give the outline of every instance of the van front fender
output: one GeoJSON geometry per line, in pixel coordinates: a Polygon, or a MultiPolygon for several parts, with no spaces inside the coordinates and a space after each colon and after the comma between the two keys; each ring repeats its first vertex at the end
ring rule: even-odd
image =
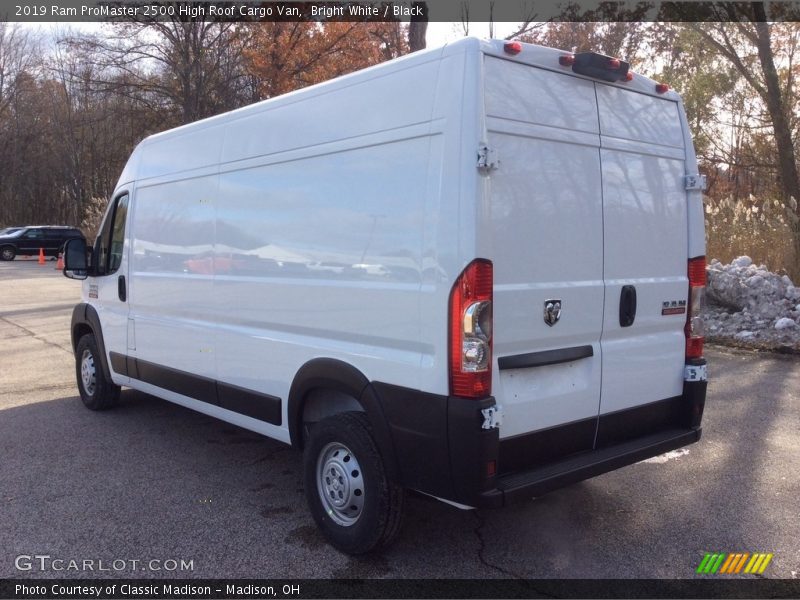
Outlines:
{"type": "Polygon", "coordinates": [[[81,337],[87,333],[93,334],[100,354],[100,361],[102,370],[107,380],[111,380],[111,373],[108,363],[99,315],[94,307],[86,303],[79,303],[74,307],[70,326],[72,347],[74,353],[81,337]]]}

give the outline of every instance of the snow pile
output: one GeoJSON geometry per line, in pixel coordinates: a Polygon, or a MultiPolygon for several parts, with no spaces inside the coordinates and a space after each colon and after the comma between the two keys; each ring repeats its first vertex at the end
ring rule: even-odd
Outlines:
{"type": "Polygon", "coordinates": [[[724,265],[714,258],[707,268],[707,295],[708,305],[706,315],[707,337],[721,341],[731,340],[761,347],[790,347],[800,350],[800,288],[795,286],[788,276],[770,272],[762,265],[756,266],[748,256],[742,256],[733,260],[731,264],[724,265]]]}

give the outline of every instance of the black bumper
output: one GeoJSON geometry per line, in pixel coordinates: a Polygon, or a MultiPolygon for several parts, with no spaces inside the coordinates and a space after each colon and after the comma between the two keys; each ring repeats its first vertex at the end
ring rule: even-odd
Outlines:
{"type": "Polygon", "coordinates": [[[514,501],[529,499],[585,479],[694,443],[700,439],[702,414],[706,396],[706,381],[685,382],[682,395],[596,418],[577,422],[500,441],[498,429],[482,429],[484,418],[480,411],[496,404],[493,398],[476,400],[436,395],[376,382],[370,385],[381,406],[391,439],[398,482],[405,487],[472,507],[499,507],[514,501]]]}

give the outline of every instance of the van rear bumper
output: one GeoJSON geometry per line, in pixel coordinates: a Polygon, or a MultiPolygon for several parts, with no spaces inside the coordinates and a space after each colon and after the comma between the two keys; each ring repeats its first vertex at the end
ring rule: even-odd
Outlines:
{"type": "Polygon", "coordinates": [[[474,505],[478,507],[499,507],[512,502],[531,499],[557,489],[640,461],[697,442],[701,435],[701,428],[685,430],[670,430],[636,439],[614,446],[581,454],[541,467],[527,471],[505,475],[498,478],[496,488],[479,494],[474,505]]]}
{"type": "Polygon", "coordinates": [[[481,410],[495,405],[495,398],[476,400],[436,395],[376,382],[369,385],[380,405],[391,439],[398,482],[402,486],[471,507],[499,507],[512,502],[533,498],[570,484],[697,442],[701,435],[701,422],[707,386],[705,381],[686,381],[681,396],[650,403],[596,418],[500,441],[499,428],[483,429],[484,417],[481,410]],[[587,429],[591,435],[588,442],[575,443],[574,438],[586,439],[587,429]]]}

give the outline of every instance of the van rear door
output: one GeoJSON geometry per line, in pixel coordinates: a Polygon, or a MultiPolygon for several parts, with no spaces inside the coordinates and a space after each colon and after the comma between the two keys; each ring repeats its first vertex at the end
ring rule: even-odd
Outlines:
{"type": "Polygon", "coordinates": [[[490,256],[494,264],[494,356],[493,392],[504,411],[498,466],[501,472],[542,464],[563,456],[605,446],[667,428],[680,411],[685,347],[683,328],[686,320],[688,234],[684,137],[676,96],[662,97],[494,57],[485,56],[485,97],[487,144],[496,151],[500,167],[489,176],[490,256]]]}
{"type": "Polygon", "coordinates": [[[601,447],[645,434],[664,426],[670,418],[671,403],[652,404],[682,395],[685,348],[684,326],[686,321],[688,232],[684,136],[677,99],[634,92],[616,86],[596,83],[600,127],[603,206],[605,305],[602,330],[602,384],[597,446],[601,447]]]}
{"type": "Polygon", "coordinates": [[[489,207],[492,239],[490,257],[494,265],[494,355],[498,357],[493,376],[493,391],[505,414],[500,433],[502,440],[498,467],[505,472],[593,448],[602,383],[600,342],[603,319],[603,222],[599,127],[594,82],[488,56],[485,60],[485,104],[488,145],[497,151],[501,166],[489,176],[489,207]]]}

